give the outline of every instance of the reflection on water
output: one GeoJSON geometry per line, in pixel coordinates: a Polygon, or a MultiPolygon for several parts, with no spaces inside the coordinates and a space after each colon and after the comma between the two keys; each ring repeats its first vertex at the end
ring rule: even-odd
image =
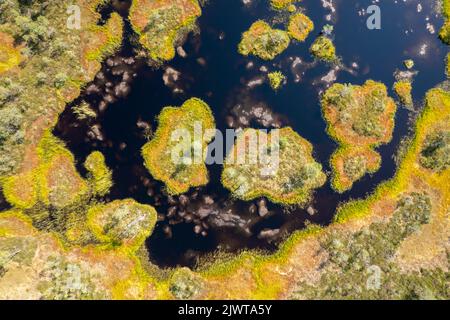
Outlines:
{"type": "Polygon", "coordinates": [[[306,221],[324,225],[330,223],[339,203],[367,195],[381,182],[392,177],[395,171],[394,153],[401,140],[410,131],[409,110],[399,109],[396,119],[397,123],[392,143],[378,148],[384,160],[380,171],[355,183],[353,190],[342,195],[333,192],[328,184],[316,192],[312,204],[305,209],[287,209],[268,203],[264,198],[251,202],[234,201],[220,183],[221,166],[209,166],[211,183],[179,197],[169,197],[164,193],[162,184],[153,180],[144,167],[140,150],[155,127],[155,117],[165,105],[180,105],[190,97],[198,97],[206,101],[213,109],[219,129],[246,127],[271,128],[290,126],[315,146],[315,158],[329,171],[329,158],[337,146],[326,134],[319,103],[319,94],[335,81],[362,84],[368,79],[382,81],[390,88],[395,80],[394,73],[404,69],[401,62],[410,58],[416,60],[413,95],[419,105],[427,89],[444,80],[444,58],[447,50],[438,40],[436,33],[441,23],[430,3],[385,1],[380,4],[382,15],[382,29],[371,31],[366,28],[364,10],[372,1],[302,1],[302,5],[317,27],[304,44],[293,44],[281,55],[271,62],[241,56],[236,52],[241,35],[256,20],[262,18],[274,23],[286,21],[286,17],[269,9],[266,1],[213,0],[205,7],[203,15],[199,20],[200,33],[189,36],[184,46],[177,49],[177,58],[158,69],[147,66],[144,61],[134,56],[132,45],[127,40],[121,53],[105,61],[101,72],[79,99],[69,106],[61,116],[54,133],[64,140],[76,156],[79,170],[83,173],[82,162],[92,150],[99,150],[105,154],[109,166],[113,169],[115,185],[107,200],[121,199],[131,197],[143,203],[154,205],[160,214],[157,228],[147,242],[151,259],[162,266],[195,265],[199,257],[218,248],[232,252],[246,248],[259,248],[275,250],[280,241],[293,231],[304,228],[306,221]],[[309,46],[325,24],[334,24],[333,38],[338,51],[343,63],[337,67],[314,62],[308,52],[309,46]],[[288,82],[278,93],[271,90],[266,80],[266,72],[282,70],[288,76],[288,82]],[[99,113],[95,119],[78,120],[73,110],[76,104],[85,100],[99,113]]]}

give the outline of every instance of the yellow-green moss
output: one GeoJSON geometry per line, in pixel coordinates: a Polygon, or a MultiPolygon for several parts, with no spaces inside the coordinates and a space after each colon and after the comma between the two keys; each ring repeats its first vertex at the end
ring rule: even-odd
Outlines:
{"type": "Polygon", "coordinates": [[[439,35],[442,41],[447,44],[450,44],[450,0],[442,0],[443,7],[442,8],[443,13],[445,21],[443,26],[440,31],[439,35]]]}
{"type": "Polygon", "coordinates": [[[242,39],[238,47],[239,53],[245,56],[254,55],[264,60],[271,60],[288,48],[290,41],[288,33],[282,30],[276,29],[272,29],[266,22],[259,20],[252,24],[249,30],[243,33],[242,39]]]}
{"type": "Polygon", "coordinates": [[[101,152],[95,151],[88,156],[84,164],[85,168],[90,172],[90,181],[95,194],[102,196],[106,195],[109,191],[113,184],[112,177],[112,173],[106,165],[104,156],[101,152]]]}
{"type": "Polygon", "coordinates": [[[192,98],[187,101],[180,107],[168,107],[164,108],[158,118],[158,128],[153,139],[143,147],[142,152],[146,166],[154,178],[163,182],[166,184],[167,190],[170,194],[180,194],[186,192],[192,187],[202,186],[208,183],[208,172],[204,160],[205,155],[207,150],[207,146],[215,134],[215,121],[211,110],[207,104],[201,100],[196,98],[192,98]],[[180,159],[172,159],[174,154],[180,159]],[[177,135],[177,139],[173,139],[173,134],[177,135]],[[202,135],[197,137],[196,131],[202,135]]]}
{"type": "Polygon", "coordinates": [[[412,86],[411,82],[406,80],[401,80],[403,81],[397,81],[394,85],[394,90],[398,97],[401,103],[405,106],[412,109],[413,105],[412,90],[412,86]]]}
{"type": "Polygon", "coordinates": [[[327,62],[333,62],[337,60],[336,53],[336,49],[332,41],[332,40],[327,37],[322,35],[317,38],[312,45],[310,49],[311,54],[316,58],[327,62]]]}
{"type": "Polygon", "coordinates": [[[247,129],[239,135],[234,146],[226,158],[222,178],[223,185],[237,198],[248,201],[261,197],[267,197],[273,202],[288,205],[304,205],[310,198],[312,191],[325,183],[326,177],[322,170],[322,166],[313,159],[312,154],[313,148],[310,143],[301,137],[290,128],[279,129],[279,141],[272,139],[273,133],[266,134],[263,130],[247,129]],[[274,155],[276,151],[280,154],[278,163],[264,160],[265,155],[261,152],[264,147],[269,155],[274,155]],[[256,148],[252,147],[251,140],[258,143],[256,148]],[[256,161],[251,161],[253,157],[256,161]]]}
{"type": "Polygon", "coordinates": [[[301,13],[298,13],[291,16],[289,21],[288,28],[289,35],[294,39],[302,42],[306,40],[306,39],[310,33],[314,28],[314,24],[313,23],[309,17],[301,13]]]}
{"type": "Polygon", "coordinates": [[[286,78],[282,72],[278,71],[274,72],[272,72],[268,74],[269,83],[272,89],[277,90],[281,87],[286,78]]]}
{"type": "Polygon", "coordinates": [[[130,248],[137,249],[152,232],[156,221],[156,210],[151,206],[139,204],[133,200],[119,200],[103,205],[98,205],[90,208],[88,212],[87,223],[92,231],[99,240],[112,246],[119,246],[123,245],[130,248]]]}
{"type": "Polygon", "coordinates": [[[301,1],[299,0],[270,0],[271,7],[276,10],[287,10],[292,11],[289,9],[293,7],[291,6],[294,6],[294,3],[301,1]]]}

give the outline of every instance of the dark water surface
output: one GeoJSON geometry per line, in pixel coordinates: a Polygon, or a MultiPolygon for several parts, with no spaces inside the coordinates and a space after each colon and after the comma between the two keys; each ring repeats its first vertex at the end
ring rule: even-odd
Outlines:
{"type": "MultiPolygon", "coordinates": [[[[442,22],[429,1],[381,1],[382,29],[371,31],[366,28],[366,17],[360,14],[372,1],[335,0],[336,11],[327,22],[326,17],[331,11],[322,7],[322,0],[305,0],[300,3],[317,27],[304,44],[292,43],[288,50],[271,62],[265,62],[253,57],[246,58],[238,54],[237,47],[243,33],[256,19],[264,19],[269,22],[285,21],[285,17],[270,10],[266,0],[255,0],[248,6],[237,0],[211,0],[204,9],[199,21],[200,33],[190,35],[183,47],[188,57],[177,56],[174,60],[158,69],[145,65],[142,60],[136,58],[124,64],[124,59],[133,57],[133,45],[126,41],[122,52],[103,66],[102,75],[92,83],[104,89],[116,85],[124,79],[122,66],[133,80],[128,81],[127,93],[120,99],[113,98],[105,108],[101,101],[105,99],[105,91],[94,93],[89,89],[61,115],[55,134],[63,139],[76,157],[79,170],[85,174],[82,164],[89,153],[97,149],[104,153],[108,164],[113,171],[115,184],[107,200],[133,198],[140,202],[154,205],[161,216],[154,233],[146,242],[152,261],[163,267],[179,265],[195,266],[201,256],[219,249],[232,252],[248,248],[275,250],[280,241],[295,230],[304,228],[306,220],[323,225],[330,223],[338,205],[353,198],[360,198],[373,191],[379,183],[392,177],[396,167],[393,157],[401,140],[408,135],[412,125],[409,120],[411,112],[399,107],[393,141],[379,149],[383,159],[382,167],[377,173],[364,177],[351,191],[339,196],[331,190],[329,182],[316,192],[311,206],[316,212],[313,216],[301,209],[287,210],[272,204],[267,204],[270,213],[262,219],[258,214],[258,208],[266,205],[257,201],[247,203],[230,199],[228,193],[220,184],[221,166],[209,166],[211,182],[207,187],[191,191],[184,197],[172,199],[165,194],[161,184],[153,180],[144,167],[140,151],[146,140],[147,127],[157,128],[154,120],[164,106],[178,106],[191,97],[199,97],[208,103],[214,112],[219,130],[223,130],[239,120],[239,114],[232,108],[239,104],[249,110],[259,105],[273,113],[278,125],[290,126],[314,145],[314,157],[330,172],[329,159],[337,145],[325,133],[326,125],[320,112],[319,95],[329,84],[322,79],[334,67],[313,61],[308,52],[309,46],[326,23],[334,25],[333,35],[338,55],[342,57],[342,70],[336,73],[336,81],[361,84],[370,79],[381,81],[391,88],[395,80],[393,73],[398,69],[405,70],[402,63],[405,59],[414,58],[418,73],[414,78],[414,100],[419,107],[426,91],[444,80],[444,61],[447,50],[436,36],[442,22]],[[248,86],[250,81],[264,77],[262,65],[270,71],[281,70],[288,76],[288,83],[278,92],[271,90],[267,83],[253,87],[248,86]],[[73,106],[84,98],[99,114],[95,120],[81,121],[74,117],[73,106]],[[179,81],[162,80],[169,67],[179,72],[179,81]],[[427,23],[434,27],[435,33],[430,32],[427,23]],[[114,61],[120,61],[119,66],[114,66],[114,61]],[[420,2],[423,9],[417,10],[420,2]]],[[[253,118],[251,126],[272,128],[275,122],[265,126],[253,118]]]]}

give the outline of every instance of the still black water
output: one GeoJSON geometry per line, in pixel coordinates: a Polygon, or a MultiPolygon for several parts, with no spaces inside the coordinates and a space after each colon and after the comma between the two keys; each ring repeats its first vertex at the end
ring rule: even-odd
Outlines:
{"type": "Polygon", "coordinates": [[[140,150],[147,140],[144,132],[156,128],[155,118],[164,106],[179,106],[190,97],[199,97],[210,105],[215,115],[218,129],[223,130],[236,124],[243,115],[249,120],[251,126],[272,128],[276,125],[289,126],[314,145],[314,155],[328,173],[330,157],[337,145],[327,136],[319,102],[320,93],[330,85],[330,74],[333,81],[361,84],[370,79],[381,81],[391,88],[395,80],[394,71],[405,70],[402,64],[405,59],[414,59],[417,73],[414,77],[414,98],[418,109],[427,90],[445,80],[444,61],[448,49],[436,37],[442,21],[435,11],[433,1],[398,1],[384,0],[380,2],[382,30],[369,30],[366,26],[367,17],[362,14],[372,1],[333,0],[335,11],[323,7],[323,1],[305,0],[300,3],[315,24],[315,29],[305,43],[292,43],[288,50],[270,62],[239,55],[236,49],[242,34],[256,19],[264,19],[282,28],[286,17],[270,10],[266,0],[253,0],[247,5],[239,0],[212,0],[207,3],[198,22],[199,31],[188,36],[184,45],[185,57],[179,55],[172,61],[158,68],[148,66],[134,55],[138,45],[126,39],[122,52],[104,63],[102,71],[91,87],[87,86],[81,97],[67,107],[55,129],[55,134],[63,139],[76,157],[79,170],[85,174],[82,164],[89,153],[96,150],[104,152],[108,165],[114,172],[114,186],[106,200],[133,198],[140,202],[154,205],[160,215],[156,230],[146,243],[152,261],[163,267],[180,265],[195,266],[201,257],[218,249],[234,252],[247,248],[275,250],[282,239],[295,230],[304,228],[306,221],[324,225],[330,223],[338,205],[351,199],[363,197],[374,190],[379,183],[392,177],[396,168],[394,156],[401,140],[410,134],[412,112],[402,108],[398,109],[393,142],[379,148],[383,160],[381,169],[356,183],[351,191],[341,195],[332,191],[329,182],[316,192],[310,206],[316,213],[312,215],[303,209],[287,210],[275,205],[257,201],[247,203],[231,199],[220,183],[221,166],[209,166],[211,183],[207,187],[193,190],[183,197],[170,198],[166,195],[161,184],[153,179],[144,168],[140,150]],[[340,70],[329,74],[333,66],[314,62],[307,50],[326,23],[334,26],[333,39],[342,62],[340,70]],[[272,71],[281,70],[288,76],[287,84],[276,93],[258,79],[265,79],[265,69],[272,71]],[[93,120],[77,120],[72,109],[81,100],[87,101],[99,116],[93,120]],[[252,118],[235,108],[239,105],[250,112],[260,105],[277,120],[264,124],[257,118],[252,118]],[[108,90],[124,79],[124,69],[129,79],[124,94],[106,98],[108,90]],[[257,210],[262,206],[268,208],[269,214],[261,218],[257,210]]]}

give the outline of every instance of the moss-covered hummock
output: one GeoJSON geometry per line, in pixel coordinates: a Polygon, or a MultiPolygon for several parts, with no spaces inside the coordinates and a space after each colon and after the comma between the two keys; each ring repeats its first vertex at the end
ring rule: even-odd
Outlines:
{"type": "Polygon", "coordinates": [[[138,33],[140,42],[148,52],[150,58],[157,61],[167,61],[173,59],[175,55],[175,46],[177,41],[194,28],[196,20],[201,14],[201,9],[197,0],[157,0],[153,1],[143,0],[134,0],[130,12],[130,20],[134,30],[138,33]]]}
{"type": "Polygon", "coordinates": [[[239,45],[239,53],[245,56],[254,55],[264,60],[271,60],[288,48],[290,41],[289,34],[285,31],[277,29],[273,29],[265,22],[261,20],[253,23],[249,30],[243,33],[242,39],[239,45]]]}
{"type": "Polygon", "coordinates": [[[412,108],[413,106],[412,89],[412,85],[410,81],[404,80],[403,80],[396,82],[394,85],[394,90],[398,97],[400,101],[404,106],[408,108],[412,108]]]}
{"type": "Polygon", "coordinates": [[[322,99],[322,109],[324,117],[328,124],[328,132],[339,144],[339,148],[333,156],[331,162],[333,169],[333,177],[332,186],[339,192],[343,192],[351,188],[352,184],[367,172],[373,172],[377,170],[381,163],[379,155],[372,149],[381,144],[388,143],[391,139],[394,126],[394,117],[396,110],[396,106],[392,98],[388,97],[385,85],[369,80],[363,86],[336,84],[326,91],[322,99]]]}
{"type": "Polygon", "coordinates": [[[215,122],[212,112],[207,104],[201,100],[196,98],[192,98],[184,103],[180,108],[176,107],[168,107],[164,108],[158,118],[158,128],[153,139],[143,147],[142,152],[146,166],[154,178],[163,182],[166,184],[167,190],[170,194],[180,194],[186,192],[192,187],[202,186],[208,183],[208,172],[203,160],[207,150],[207,146],[214,136],[215,122]],[[177,159],[173,159],[175,154],[177,159]]]}
{"type": "Polygon", "coordinates": [[[84,164],[85,168],[89,171],[90,175],[89,179],[93,190],[96,195],[102,196],[106,195],[109,191],[113,184],[112,177],[112,173],[110,169],[106,165],[104,155],[100,152],[97,151],[90,154],[87,158],[84,164]]]}
{"type": "Polygon", "coordinates": [[[135,248],[139,247],[148,236],[152,233],[156,220],[157,213],[153,207],[146,205],[139,204],[133,200],[121,200],[109,203],[105,205],[101,205],[95,206],[89,209],[87,218],[87,222],[92,231],[99,240],[114,246],[118,246],[123,245],[129,247],[135,248]]]}
{"type": "Polygon", "coordinates": [[[310,48],[310,51],[313,56],[318,59],[321,60],[328,62],[333,62],[337,59],[335,46],[334,45],[331,39],[323,35],[320,35],[314,42],[310,48]]]}
{"type": "Polygon", "coordinates": [[[296,133],[290,128],[284,128],[279,131],[279,140],[272,139],[273,133],[267,134],[263,131],[252,129],[246,129],[239,135],[235,144],[226,158],[222,178],[222,183],[238,199],[249,201],[261,197],[266,197],[273,202],[288,205],[303,205],[309,200],[313,190],[322,186],[326,182],[326,177],[322,170],[322,166],[314,160],[312,155],[313,149],[312,145],[296,133]],[[265,156],[273,155],[276,151],[279,155],[279,161],[266,160],[265,156]]]}
{"type": "Polygon", "coordinates": [[[301,13],[298,13],[291,16],[289,21],[288,28],[289,35],[294,39],[302,42],[306,40],[306,39],[310,33],[314,28],[314,24],[313,23],[309,17],[301,13]]]}
{"type": "Polygon", "coordinates": [[[271,7],[276,10],[287,10],[292,11],[291,7],[292,9],[293,7],[295,11],[295,7],[294,5],[295,3],[301,1],[299,0],[270,0],[271,7]]]}
{"type": "Polygon", "coordinates": [[[286,78],[284,74],[282,72],[278,71],[274,72],[272,72],[268,74],[269,83],[272,88],[272,89],[277,90],[282,86],[286,78]]]}

